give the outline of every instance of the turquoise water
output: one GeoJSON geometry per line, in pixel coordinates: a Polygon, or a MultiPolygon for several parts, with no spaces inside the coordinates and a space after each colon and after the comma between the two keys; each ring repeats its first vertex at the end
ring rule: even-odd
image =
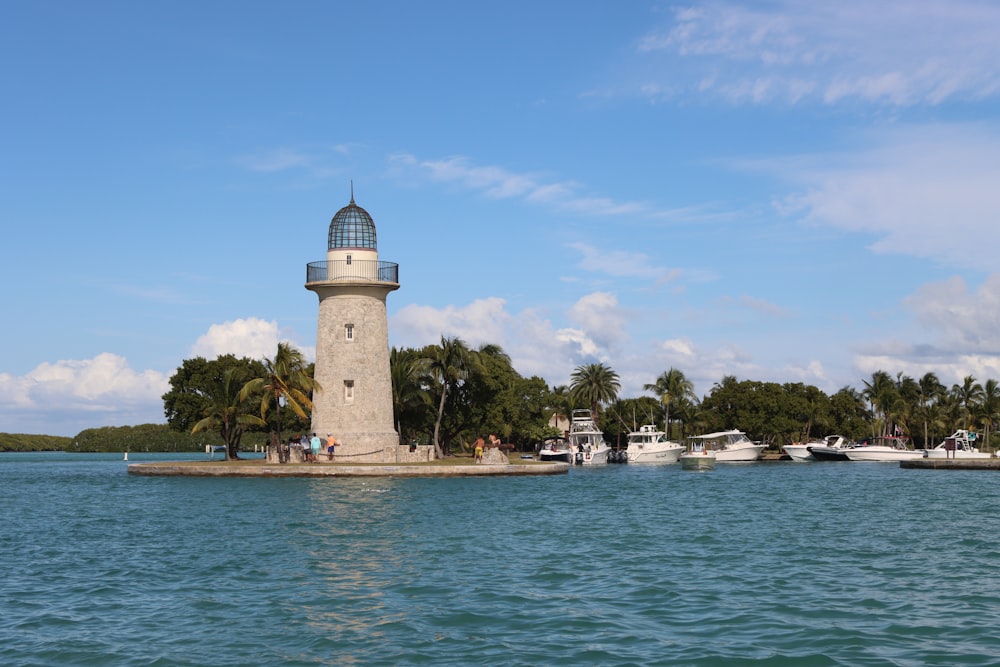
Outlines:
{"type": "MultiPolygon", "coordinates": [[[[0,454],[0,494],[4,507],[0,538],[0,664],[8,666],[439,665],[996,665],[1000,657],[1000,540],[997,517],[999,476],[990,472],[900,470],[894,463],[724,464],[703,474],[667,467],[611,466],[545,478],[413,479],[227,479],[130,477],[120,455],[0,454]]],[[[132,461],[185,458],[132,454],[132,461]]]]}

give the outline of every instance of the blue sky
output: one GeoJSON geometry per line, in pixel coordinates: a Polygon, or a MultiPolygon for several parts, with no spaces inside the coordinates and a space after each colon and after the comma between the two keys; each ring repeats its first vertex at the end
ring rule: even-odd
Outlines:
{"type": "Polygon", "coordinates": [[[170,376],[185,358],[223,354],[270,356],[281,339],[313,355],[317,298],[303,287],[306,263],[324,259],[329,218],[354,195],[376,220],[380,259],[399,263],[401,288],[388,297],[391,345],[421,346],[447,336],[502,345],[520,373],[564,385],[578,365],[603,361],[618,372],[627,398],[672,366],[684,371],[702,395],[723,377],[814,384],[828,392],[862,383],[875,369],[918,376],[933,370],[946,384],[1000,377],[1000,114],[1000,4],[989,2],[519,2],[72,2],[8,0],[0,5],[0,59],[4,84],[0,154],[4,326],[0,357],[0,432],[72,435],[85,427],[163,422],[162,400],[170,376]]]}

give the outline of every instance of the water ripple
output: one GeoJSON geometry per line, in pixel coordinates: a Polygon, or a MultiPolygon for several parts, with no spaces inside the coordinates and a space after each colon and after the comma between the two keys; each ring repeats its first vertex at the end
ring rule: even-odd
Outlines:
{"type": "Polygon", "coordinates": [[[708,474],[692,474],[669,467],[612,466],[546,479],[278,480],[129,477],[119,461],[90,457],[0,457],[0,478],[7,511],[0,532],[0,665],[219,665],[761,665],[774,666],[993,665],[1000,646],[994,630],[1000,620],[1000,537],[990,529],[998,495],[992,474],[903,470],[891,465],[849,464],[720,466],[708,474]]]}

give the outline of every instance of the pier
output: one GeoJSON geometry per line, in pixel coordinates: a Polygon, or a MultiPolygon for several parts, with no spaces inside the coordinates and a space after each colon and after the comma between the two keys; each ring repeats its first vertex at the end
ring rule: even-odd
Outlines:
{"type": "Polygon", "coordinates": [[[566,463],[530,462],[501,464],[443,463],[386,465],[372,464],[298,464],[294,463],[276,464],[258,460],[241,461],[193,462],[165,462],[133,463],[128,466],[128,474],[154,476],[239,477],[470,477],[493,476],[525,476],[567,474],[570,465],[566,463]]]}
{"type": "Polygon", "coordinates": [[[978,459],[953,458],[941,459],[936,459],[923,458],[921,459],[900,461],[900,468],[917,469],[938,469],[961,470],[1000,470],[1000,459],[996,458],[978,459]]]}

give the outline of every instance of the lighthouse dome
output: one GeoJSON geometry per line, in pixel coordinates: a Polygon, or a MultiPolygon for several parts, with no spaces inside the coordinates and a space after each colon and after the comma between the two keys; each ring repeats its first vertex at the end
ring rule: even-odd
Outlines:
{"type": "Polygon", "coordinates": [[[349,205],[342,208],[332,218],[329,229],[328,250],[355,248],[377,250],[375,225],[371,216],[364,208],[356,205],[352,194],[349,205]]]}

